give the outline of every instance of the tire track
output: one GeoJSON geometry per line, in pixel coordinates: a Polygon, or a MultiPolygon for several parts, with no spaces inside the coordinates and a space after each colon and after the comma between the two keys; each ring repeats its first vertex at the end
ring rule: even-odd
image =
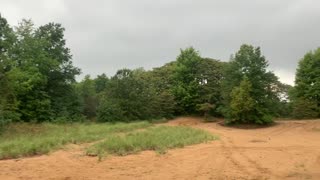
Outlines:
{"type": "Polygon", "coordinates": [[[292,129],[299,127],[301,127],[301,124],[292,124],[282,123],[284,124],[280,124],[280,127],[270,132],[263,134],[265,136],[276,136],[284,133],[288,131],[292,131],[292,129]]]}
{"type": "MultiPolygon", "coordinates": [[[[218,170],[216,175],[220,178],[223,179],[225,179],[225,175],[222,173],[225,168],[226,165],[229,161],[238,171],[243,172],[248,176],[251,177],[254,175],[249,171],[247,170],[245,166],[244,166],[236,160],[233,156],[235,151],[234,151],[232,146],[228,145],[228,143],[226,143],[221,137],[221,147],[223,152],[225,156],[225,160],[222,164],[218,170]]],[[[228,139],[228,137],[225,138],[228,139]]]]}

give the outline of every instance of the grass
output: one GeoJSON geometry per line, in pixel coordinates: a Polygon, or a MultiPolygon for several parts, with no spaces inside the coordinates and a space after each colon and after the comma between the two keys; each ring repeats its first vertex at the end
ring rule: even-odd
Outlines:
{"type": "Polygon", "coordinates": [[[45,124],[30,124],[24,123],[11,125],[0,137],[0,159],[16,158],[35,155],[45,154],[49,152],[60,148],[69,143],[81,143],[90,142],[103,139],[113,134],[118,133],[124,133],[132,131],[138,129],[147,128],[153,124],[146,122],[136,122],[134,123],[121,123],[111,124],[107,123],[103,124],[64,124],[64,125],[44,123],[45,124]]]}
{"type": "Polygon", "coordinates": [[[93,145],[87,149],[87,155],[96,155],[100,157],[108,153],[111,154],[121,155],[125,155],[139,152],[145,150],[154,150],[160,153],[164,153],[168,149],[180,147],[180,148],[189,145],[205,142],[217,139],[218,138],[205,131],[188,127],[181,127],[161,126],[156,127],[152,127],[145,130],[126,134],[121,136],[122,135],[114,135],[109,137],[104,141],[93,145]]]}

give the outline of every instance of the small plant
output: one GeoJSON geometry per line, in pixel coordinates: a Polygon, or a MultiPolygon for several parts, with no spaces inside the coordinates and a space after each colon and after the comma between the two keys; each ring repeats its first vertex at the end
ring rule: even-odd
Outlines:
{"type": "Polygon", "coordinates": [[[293,108],[292,115],[294,118],[303,119],[310,119],[317,118],[319,115],[319,107],[318,107],[316,102],[314,101],[309,100],[305,98],[296,98],[293,103],[293,108]]]}

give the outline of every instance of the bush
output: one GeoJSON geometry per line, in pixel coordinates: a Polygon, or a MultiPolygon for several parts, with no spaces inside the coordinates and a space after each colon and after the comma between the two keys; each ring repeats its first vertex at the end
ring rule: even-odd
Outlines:
{"type": "Polygon", "coordinates": [[[0,113],[0,134],[1,134],[5,127],[7,123],[3,116],[2,117],[0,113]]]}
{"type": "Polygon", "coordinates": [[[129,120],[124,116],[124,113],[121,107],[117,102],[109,100],[104,100],[99,106],[97,112],[97,120],[100,122],[115,122],[120,121],[125,122],[129,120]]]}
{"type": "Polygon", "coordinates": [[[320,113],[319,114],[319,109],[316,102],[303,98],[299,98],[295,100],[294,100],[292,104],[293,106],[292,116],[295,118],[302,119],[310,119],[319,117],[320,113]]]}
{"type": "Polygon", "coordinates": [[[4,131],[7,125],[17,118],[15,113],[4,113],[0,108],[0,134],[4,131]]]}
{"type": "Polygon", "coordinates": [[[209,119],[209,112],[215,108],[216,106],[214,104],[206,103],[201,103],[203,104],[198,104],[197,106],[197,110],[203,113],[203,115],[206,121],[209,119]]]}

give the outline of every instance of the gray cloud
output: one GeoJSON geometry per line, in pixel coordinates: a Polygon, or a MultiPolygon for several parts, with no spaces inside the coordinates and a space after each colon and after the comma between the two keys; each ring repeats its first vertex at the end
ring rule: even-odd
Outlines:
{"type": "Polygon", "coordinates": [[[110,0],[106,1],[94,0],[88,1],[66,0],[0,0],[0,11],[8,20],[12,24],[16,24],[22,18],[32,18],[37,26],[52,21],[62,23],[66,30],[66,36],[68,45],[71,49],[74,56],[74,64],[82,69],[84,74],[90,74],[94,76],[103,72],[112,75],[117,69],[125,67],[131,68],[140,67],[150,68],[161,65],[175,59],[180,49],[189,46],[193,46],[201,52],[202,56],[224,60],[228,60],[231,54],[235,53],[241,44],[246,43],[261,47],[263,53],[270,62],[270,67],[280,78],[284,82],[293,84],[295,71],[298,61],[306,52],[318,47],[320,43],[320,22],[320,1],[314,0],[262,0],[258,1],[248,0],[237,1],[225,0],[201,0],[197,1],[185,0],[162,0],[158,1],[142,0],[135,1],[129,0],[110,0]]]}

